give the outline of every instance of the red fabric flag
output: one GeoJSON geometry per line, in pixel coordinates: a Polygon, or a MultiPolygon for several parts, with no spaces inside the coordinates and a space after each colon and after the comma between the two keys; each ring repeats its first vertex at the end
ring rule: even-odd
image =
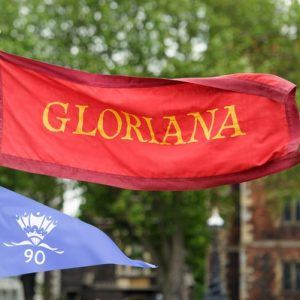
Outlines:
{"type": "Polygon", "coordinates": [[[101,183],[124,188],[148,190],[177,190],[198,189],[250,180],[288,168],[299,163],[300,124],[295,102],[295,85],[277,76],[265,74],[237,74],[208,78],[163,79],[101,75],[88,73],[52,65],[0,52],[1,145],[0,160],[1,165],[30,172],[101,183]]]}

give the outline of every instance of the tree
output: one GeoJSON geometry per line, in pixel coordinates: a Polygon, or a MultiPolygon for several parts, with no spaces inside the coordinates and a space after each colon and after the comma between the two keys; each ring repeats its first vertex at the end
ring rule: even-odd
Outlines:
{"type": "MultiPolygon", "coordinates": [[[[151,254],[152,260],[159,266],[158,274],[165,298],[169,300],[186,299],[187,289],[184,278],[188,271],[193,273],[201,293],[205,264],[204,258],[209,235],[206,224],[209,211],[208,207],[211,199],[222,199],[227,196],[228,190],[224,194],[224,189],[199,191],[195,192],[152,192],[132,191],[101,187],[95,184],[83,184],[86,202],[82,206],[82,217],[90,222],[99,222],[99,215],[105,220],[113,220],[112,232],[118,233],[114,237],[130,245],[140,244],[145,251],[151,254]]],[[[142,253],[134,253],[140,255],[142,253]]]]}

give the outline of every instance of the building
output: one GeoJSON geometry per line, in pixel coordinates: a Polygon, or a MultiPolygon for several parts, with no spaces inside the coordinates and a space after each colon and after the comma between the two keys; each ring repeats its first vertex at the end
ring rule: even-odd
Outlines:
{"type": "Polygon", "coordinates": [[[24,300],[23,286],[20,280],[16,278],[6,278],[0,280],[0,299],[3,300],[24,300]]]}
{"type": "Polygon", "coordinates": [[[244,183],[240,185],[239,201],[237,201],[236,213],[227,236],[226,261],[226,278],[228,298],[232,300],[300,300],[300,198],[287,197],[286,199],[276,199],[276,196],[268,196],[263,179],[254,181],[244,183]]]}
{"type": "Polygon", "coordinates": [[[149,269],[145,269],[133,268],[125,266],[102,266],[101,268],[95,267],[84,268],[73,270],[63,270],[61,273],[61,298],[68,300],[134,300],[162,300],[161,295],[159,292],[153,270],[149,269]]]}

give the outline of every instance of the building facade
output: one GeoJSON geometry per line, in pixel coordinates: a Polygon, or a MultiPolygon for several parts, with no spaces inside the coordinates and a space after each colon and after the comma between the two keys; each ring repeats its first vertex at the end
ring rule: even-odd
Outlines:
{"type": "Polygon", "coordinates": [[[229,299],[236,300],[300,300],[300,294],[300,194],[298,198],[286,197],[286,199],[276,199],[276,197],[267,195],[264,180],[258,180],[240,184],[240,198],[236,208],[236,216],[235,216],[228,234],[227,257],[227,276],[226,280],[229,299]]]}
{"type": "Polygon", "coordinates": [[[21,282],[18,278],[10,277],[12,278],[8,278],[2,279],[0,281],[0,299],[3,300],[24,300],[24,298],[23,287],[21,282]]]}
{"type": "Polygon", "coordinates": [[[150,269],[133,268],[125,266],[113,266],[92,267],[84,268],[73,270],[63,270],[61,273],[61,295],[62,299],[71,300],[103,300],[101,299],[110,300],[162,300],[153,271],[150,269]]]}

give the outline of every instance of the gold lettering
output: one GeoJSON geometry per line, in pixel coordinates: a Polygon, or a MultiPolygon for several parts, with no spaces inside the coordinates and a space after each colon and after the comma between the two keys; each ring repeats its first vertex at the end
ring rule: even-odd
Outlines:
{"type": "Polygon", "coordinates": [[[207,110],[211,115],[211,121],[209,129],[203,118],[199,112],[191,113],[187,114],[189,117],[190,115],[194,117],[194,127],[193,132],[189,141],[187,142],[190,143],[198,142],[198,139],[195,138],[196,132],[197,132],[198,124],[199,123],[207,140],[210,140],[211,134],[213,127],[215,119],[215,114],[218,109],[207,110]]]}
{"type": "Polygon", "coordinates": [[[224,138],[226,137],[222,135],[223,130],[228,129],[233,129],[234,131],[234,133],[229,137],[234,137],[239,136],[246,135],[246,133],[242,132],[239,125],[235,109],[235,105],[232,105],[228,106],[223,107],[228,110],[228,112],[222,125],[217,134],[211,139],[219,139],[224,138]],[[227,124],[227,122],[229,118],[231,118],[232,124],[227,124]]]}
{"type": "Polygon", "coordinates": [[[97,128],[93,129],[93,130],[88,132],[83,130],[84,118],[85,109],[89,107],[85,105],[75,105],[78,109],[78,122],[77,127],[75,131],[73,131],[73,134],[87,135],[91,136],[95,136],[96,134],[97,128]]]}
{"type": "Polygon", "coordinates": [[[165,135],[161,144],[164,145],[169,145],[171,144],[167,142],[167,139],[170,137],[176,137],[177,139],[177,143],[176,141],[175,145],[185,144],[187,143],[183,141],[181,130],[175,116],[165,116],[167,117],[163,117],[163,119],[168,119],[169,121],[169,122],[165,135]],[[171,133],[171,128],[172,126],[175,130],[175,132],[171,133]]]}
{"type": "Polygon", "coordinates": [[[150,143],[160,144],[159,143],[156,138],[155,135],[152,125],[151,120],[152,122],[152,118],[144,117],[142,118],[145,120],[148,127],[150,133],[151,139],[149,142],[150,143]]]}
{"type": "MultiPolygon", "coordinates": [[[[210,140],[223,139],[227,137],[234,137],[246,135],[240,127],[235,105],[228,105],[223,107],[225,111],[221,113],[219,108],[210,109],[204,112],[190,112],[186,116],[193,116],[193,126],[191,134],[187,142],[183,140],[182,131],[175,115],[161,117],[169,121],[167,124],[163,138],[158,138],[152,117],[139,116],[121,111],[125,117],[126,125],[124,136],[120,136],[122,140],[132,140],[137,139],[139,142],[164,145],[179,145],[199,142],[199,131],[203,132],[203,139],[210,140]],[[214,130],[217,117],[222,119],[217,123],[222,125],[214,130]],[[145,134],[145,139],[142,134],[145,134]]],[[[99,115],[97,127],[89,131],[87,127],[92,126],[87,116],[89,107],[88,105],[74,105],[78,110],[78,120],[76,128],[73,133],[79,135],[96,136],[97,132],[105,139],[111,140],[119,136],[122,130],[123,122],[121,113],[113,109],[104,109],[99,115]],[[112,122],[112,124],[106,124],[109,126],[104,128],[106,122],[112,122]],[[106,116],[107,113],[113,116],[106,116]]],[[[69,121],[71,120],[69,108],[69,103],[55,101],[47,104],[42,114],[43,127],[52,132],[65,132],[69,121]]],[[[160,133],[162,128],[158,128],[160,133]]]]}
{"type": "Polygon", "coordinates": [[[124,140],[133,140],[133,138],[131,134],[132,130],[132,128],[140,142],[146,142],[148,141],[143,138],[139,128],[140,128],[141,124],[141,120],[135,115],[124,112],[122,112],[125,116],[127,124],[126,133],[124,137],[121,138],[124,140]],[[133,124],[131,119],[134,119],[135,123],[136,124],[133,124]]]}
{"type": "Polygon", "coordinates": [[[69,103],[64,103],[56,101],[54,102],[49,102],[43,112],[43,123],[46,129],[47,128],[49,131],[54,132],[63,132],[65,131],[67,122],[71,120],[68,118],[61,117],[57,117],[55,118],[61,122],[59,127],[57,128],[52,126],[49,121],[49,112],[51,107],[56,105],[62,107],[65,114],[67,113],[68,109],[69,103]]]}
{"type": "Polygon", "coordinates": [[[122,126],[122,120],[118,112],[112,109],[106,109],[102,111],[99,117],[98,124],[98,128],[99,132],[103,138],[108,139],[113,139],[117,136],[118,136],[121,130],[122,126]],[[108,135],[104,130],[104,114],[107,112],[111,112],[114,116],[117,122],[117,129],[114,135],[108,135]]]}

